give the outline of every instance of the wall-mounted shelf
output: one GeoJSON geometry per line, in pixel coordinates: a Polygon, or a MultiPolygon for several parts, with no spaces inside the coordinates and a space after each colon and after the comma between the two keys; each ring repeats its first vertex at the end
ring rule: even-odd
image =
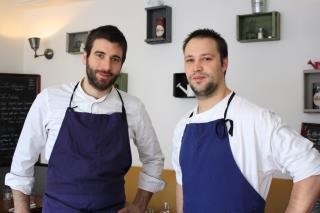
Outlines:
{"type": "Polygon", "coordinates": [[[185,73],[174,73],[173,76],[173,96],[179,98],[194,98],[195,96],[188,83],[185,73]]]}
{"type": "Polygon", "coordinates": [[[66,36],[66,52],[67,52],[71,54],[81,54],[83,51],[84,46],[88,35],[89,33],[89,31],[83,31],[85,32],[81,32],[67,33],[66,36]]]}
{"type": "Polygon", "coordinates": [[[320,107],[314,104],[314,94],[318,92],[317,90],[319,90],[320,92],[320,70],[304,70],[303,75],[304,75],[303,80],[304,78],[304,112],[309,113],[320,113],[320,107]]]}
{"type": "Polygon", "coordinates": [[[126,73],[120,73],[120,74],[115,83],[114,84],[114,85],[116,88],[125,92],[127,92],[128,88],[127,90],[128,86],[128,74],[126,73]]]}
{"type": "Polygon", "coordinates": [[[275,11],[271,12],[263,13],[258,13],[243,15],[237,15],[237,40],[240,42],[254,42],[271,41],[280,40],[280,13],[275,11]],[[262,28],[263,36],[261,37],[258,36],[259,28],[262,28]]]}
{"type": "Polygon", "coordinates": [[[172,11],[171,7],[164,5],[160,6],[158,6],[145,8],[147,14],[146,31],[146,37],[145,42],[150,44],[169,43],[171,42],[172,11]],[[158,36],[157,33],[157,25],[162,25],[163,28],[158,29],[158,36]],[[165,30],[162,34],[161,30],[165,30]],[[160,29],[160,34],[159,32],[160,29]]]}

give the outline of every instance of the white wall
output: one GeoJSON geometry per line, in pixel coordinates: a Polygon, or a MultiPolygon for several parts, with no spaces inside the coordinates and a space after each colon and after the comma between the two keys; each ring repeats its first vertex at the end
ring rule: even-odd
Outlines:
{"type": "Polygon", "coordinates": [[[21,11],[15,7],[12,1],[4,0],[0,0],[0,21],[1,19],[0,26],[0,73],[19,73],[23,72],[22,67],[23,69],[23,38],[24,38],[22,30],[22,20],[21,11]]]}
{"type": "MultiPolygon", "coordinates": [[[[173,31],[172,43],[165,44],[151,45],[144,42],[146,34],[146,12],[147,0],[126,1],[122,0],[90,0],[55,6],[25,10],[24,15],[25,46],[24,51],[24,62],[23,69],[25,73],[39,73],[42,77],[42,87],[79,80],[84,73],[84,67],[81,62],[80,55],[70,55],[65,52],[66,33],[84,31],[101,25],[110,24],[117,25],[126,35],[129,45],[127,59],[122,71],[129,73],[129,92],[141,98],[149,112],[166,157],[165,168],[171,168],[171,140],[173,128],[180,117],[196,104],[194,99],[180,99],[172,97],[173,73],[178,72],[183,72],[183,57],[181,49],[182,43],[187,34],[196,29],[204,27],[213,28],[224,36],[229,45],[229,67],[227,75],[227,84],[239,94],[258,104],[272,109],[282,116],[295,130],[300,131],[301,122],[319,122],[320,114],[303,114],[303,70],[312,68],[305,63],[310,59],[320,60],[320,30],[319,26],[320,16],[320,1],[316,0],[299,1],[295,0],[268,1],[268,11],[279,11],[281,15],[281,41],[250,43],[239,43],[236,39],[236,15],[251,13],[250,0],[199,0],[195,1],[185,0],[167,0],[166,4],[172,7],[173,31]],[[56,56],[50,61],[43,58],[34,59],[26,39],[30,36],[38,36],[42,38],[41,48],[53,48],[56,56]]],[[[139,165],[136,153],[134,159],[134,164],[139,165]]]]}

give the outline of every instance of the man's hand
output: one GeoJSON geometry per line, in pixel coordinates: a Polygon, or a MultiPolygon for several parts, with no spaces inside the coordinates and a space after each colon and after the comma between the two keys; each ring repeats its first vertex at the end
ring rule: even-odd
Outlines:
{"type": "Polygon", "coordinates": [[[17,190],[12,189],[13,196],[14,202],[14,204],[15,212],[20,213],[30,213],[29,202],[30,202],[29,195],[26,195],[21,192],[17,190]]]}
{"type": "Polygon", "coordinates": [[[140,189],[138,189],[134,200],[132,204],[127,204],[125,208],[119,210],[118,213],[144,213],[145,209],[146,209],[149,202],[153,194],[154,193],[150,192],[140,189]]]}

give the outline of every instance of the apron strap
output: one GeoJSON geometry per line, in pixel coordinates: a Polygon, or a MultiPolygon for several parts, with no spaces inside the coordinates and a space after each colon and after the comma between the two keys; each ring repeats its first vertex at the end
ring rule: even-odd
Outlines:
{"type": "MultiPolygon", "coordinates": [[[[120,98],[122,105],[122,113],[124,121],[128,122],[127,121],[126,111],[125,109],[123,100],[121,95],[119,91],[114,87],[118,94],[120,98]]],[[[69,108],[75,108],[78,106],[72,107],[71,106],[71,105],[75,91],[77,88],[79,84],[79,83],[78,81],[74,88],[69,102],[69,108]]]]}
{"type": "Polygon", "coordinates": [[[121,95],[119,91],[117,91],[119,90],[114,87],[118,94],[122,103],[122,114],[124,121],[128,122],[127,121],[126,110],[125,109],[123,100],[121,95]]]}
{"type": "Polygon", "coordinates": [[[233,91],[228,101],[227,106],[224,113],[224,118],[223,120],[225,124],[229,123],[230,124],[229,131],[228,131],[231,136],[233,136],[233,120],[229,119],[226,119],[228,109],[230,104],[232,100],[235,95],[235,91],[234,93],[233,91]]]}
{"type": "MultiPolygon", "coordinates": [[[[226,119],[227,116],[227,112],[230,104],[235,95],[235,91],[234,93],[233,91],[227,103],[227,106],[224,113],[224,118],[216,125],[216,129],[215,130],[219,138],[222,138],[226,136],[225,132],[226,124],[229,123],[230,125],[228,132],[232,137],[233,135],[233,120],[230,119],[226,119]]],[[[190,119],[192,117],[194,113],[192,112],[189,116],[190,119]]]]}
{"type": "MultiPolygon", "coordinates": [[[[72,102],[75,91],[77,88],[79,84],[79,83],[78,81],[74,88],[71,96],[69,104],[69,108],[72,108],[71,106],[71,102],[72,102]]],[[[78,107],[76,106],[74,107],[73,108],[78,107]]]]}

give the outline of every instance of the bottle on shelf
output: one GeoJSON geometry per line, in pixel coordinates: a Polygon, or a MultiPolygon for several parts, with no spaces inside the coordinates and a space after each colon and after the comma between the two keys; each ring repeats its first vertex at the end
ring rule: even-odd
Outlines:
{"type": "Polygon", "coordinates": [[[264,38],[263,29],[264,28],[259,27],[261,28],[258,28],[257,38],[259,39],[263,39],[264,38]]]}
{"type": "Polygon", "coordinates": [[[161,16],[160,16],[156,18],[156,37],[159,38],[164,38],[165,36],[165,18],[161,16]]]}
{"type": "Polygon", "coordinates": [[[170,206],[168,202],[164,202],[164,207],[163,205],[164,209],[159,212],[161,213],[171,213],[174,211],[170,210],[170,206]]]}

